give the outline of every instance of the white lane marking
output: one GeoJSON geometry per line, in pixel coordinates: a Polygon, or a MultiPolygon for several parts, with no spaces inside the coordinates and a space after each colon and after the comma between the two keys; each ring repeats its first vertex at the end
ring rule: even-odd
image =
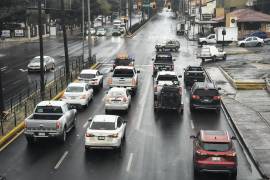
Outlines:
{"type": "Polygon", "coordinates": [[[18,69],[22,72],[25,72],[29,70],[26,69],[18,69]]]}
{"type": "Polygon", "coordinates": [[[1,57],[7,56],[4,54],[0,54],[0,58],[1,57]]]}
{"type": "MultiPolygon", "coordinates": [[[[146,91],[142,91],[146,93],[143,94],[143,96],[141,100],[143,100],[143,102],[140,107],[145,107],[146,101],[147,103],[147,98],[148,94],[151,84],[149,81],[152,79],[150,77],[146,84],[147,85],[146,89],[147,87],[146,91]]],[[[139,130],[140,128],[143,116],[144,108],[140,108],[140,110],[138,118],[138,122],[136,128],[136,130],[139,130]]],[[[140,102],[139,103],[140,105],[140,102]]]]}
{"type": "Polygon", "coordinates": [[[86,128],[88,124],[88,121],[86,121],[83,126],[83,128],[86,128]]]}
{"type": "Polygon", "coordinates": [[[193,129],[195,128],[193,120],[190,120],[192,130],[193,129]]]}
{"type": "Polygon", "coordinates": [[[22,131],[20,131],[17,135],[13,137],[10,141],[0,148],[0,152],[4,150],[6,148],[20,136],[24,131],[23,129],[22,131]]]}
{"type": "Polygon", "coordinates": [[[126,171],[129,172],[132,164],[133,157],[133,153],[130,153],[130,154],[127,166],[126,171]]]}
{"type": "Polygon", "coordinates": [[[2,72],[6,70],[7,68],[7,66],[3,66],[5,67],[0,68],[2,72]]]}
{"type": "Polygon", "coordinates": [[[55,170],[58,169],[61,164],[68,154],[68,150],[67,152],[66,150],[60,159],[57,163],[54,168],[55,170]]]}

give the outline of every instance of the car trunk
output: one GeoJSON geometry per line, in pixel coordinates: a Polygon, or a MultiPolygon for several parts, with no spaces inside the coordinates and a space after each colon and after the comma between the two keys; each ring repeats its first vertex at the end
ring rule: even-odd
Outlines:
{"type": "Polygon", "coordinates": [[[58,120],[64,115],[60,114],[51,114],[43,113],[36,113],[32,115],[26,120],[26,127],[28,130],[37,131],[53,131],[57,129],[57,120],[58,120]]]}
{"type": "Polygon", "coordinates": [[[168,87],[164,86],[161,91],[160,98],[160,104],[162,107],[171,108],[177,108],[181,106],[181,95],[179,93],[179,88],[175,87],[168,87]]]}

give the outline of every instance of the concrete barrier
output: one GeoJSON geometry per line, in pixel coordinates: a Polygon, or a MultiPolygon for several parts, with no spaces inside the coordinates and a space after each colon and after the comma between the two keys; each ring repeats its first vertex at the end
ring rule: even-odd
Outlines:
{"type": "Polygon", "coordinates": [[[268,78],[265,79],[266,86],[266,90],[270,93],[270,79],[268,78]]]}
{"type": "Polygon", "coordinates": [[[261,79],[257,79],[251,80],[250,79],[246,80],[234,80],[222,67],[218,67],[222,73],[235,89],[240,90],[261,90],[266,88],[266,84],[265,80],[261,79]]]}
{"type": "MultiPolygon", "coordinates": [[[[25,125],[23,120],[21,123],[14,128],[4,136],[0,139],[0,152],[8,145],[16,139],[18,134],[21,134],[24,129],[25,125]]],[[[57,100],[61,98],[65,90],[62,91],[55,96],[55,97],[51,99],[53,100],[57,100]]],[[[96,69],[102,65],[99,63],[97,63],[93,65],[89,68],[93,69],[96,69]]]]}

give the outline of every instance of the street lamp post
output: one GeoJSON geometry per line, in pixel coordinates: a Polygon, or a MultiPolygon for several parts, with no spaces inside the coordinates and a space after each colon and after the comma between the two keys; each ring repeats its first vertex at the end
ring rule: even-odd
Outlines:
{"type": "Polygon", "coordinates": [[[82,34],[83,38],[82,43],[82,58],[84,62],[84,45],[85,31],[85,26],[84,21],[85,21],[84,6],[84,1],[86,0],[82,0],[82,34]]]}
{"type": "Polygon", "coordinates": [[[222,51],[224,51],[224,37],[226,34],[226,30],[225,27],[222,31],[223,39],[222,47],[222,51]]]}
{"type": "Polygon", "coordinates": [[[88,49],[89,57],[88,62],[89,60],[89,65],[90,65],[92,58],[91,59],[92,55],[91,48],[92,48],[91,39],[91,26],[90,11],[90,0],[88,0],[88,4],[87,2],[88,8],[88,49]]]}

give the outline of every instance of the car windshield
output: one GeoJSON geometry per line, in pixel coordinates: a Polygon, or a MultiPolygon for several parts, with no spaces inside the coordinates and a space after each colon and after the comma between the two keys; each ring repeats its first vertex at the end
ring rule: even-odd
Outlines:
{"type": "Polygon", "coordinates": [[[230,147],[230,143],[216,143],[208,142],[205,142],[201,143],[201,145],[204,150],[211,151],[219,152],[222,151],[227,151],[229,150],[231,146],[230,147]]]}
{"type": "Polygon", "coordinates": [[[115,69],[113,75],[113,77],[133,77],[134,75],[133,69],[115,69]]]}
{"type": "Polygon", "coordinates": [[[35,63],[40,62],[40,58],[38,57],[36,57],[30,61],[33,63],[35,63]]]}
{"type": "Polygon", "coordinates": [[[89,79],[95,78],[95,74],[80,74],[79,76],[80,78],[89,79]]]}
{"type": "Polygon", "coordinates": [[[120,65],[125,65],[123,66],[128,65],[129,65],[133,62],[132,61],[131,59],[115,59],[115,64],[119,66],[120,65]]]}
{"type": "Polygon", "coordinates": [[[217,90],[213,89],[199,89],[195,90],[194,94],[200,96],[218,96],[219,95],[217,90]]]}
{"type": "Polygon", "coordinates": [[[67,86],[66,92],[83,92],[84,88],[83,87],[75,86],[69,86],[68,88],[67,86]]]}
{"type": "Polygon", "coordinates": [[[171,75],[161,75],[163,76],[158,76],[157,80],[160,81],[178,81],[178,80],[177,76],[171,75]]]}
{"type": "Polygon", "coordinates": [[[188,70],[191,71],[203,71],[203,68],[201,67],[189,67],[188,70]]]}
{"type": "Polygon", "coordinates": [[[118,97],[123,96],[126,94],[124,92],[120,91],[109,91],[108,95],[111,97],[118,97]]]}
{"type": "Polygon", "coordinates": [[[35,111],[35,113],[62,113],[62,108],[59,106],[38,106],[35,111]]]}
{"type": "Polygon", "coordinates": [[[91,125],[90,129],[95,130],[115,130],[115,123],[113,122],[96,122],[94,121],[91,125]]]}

